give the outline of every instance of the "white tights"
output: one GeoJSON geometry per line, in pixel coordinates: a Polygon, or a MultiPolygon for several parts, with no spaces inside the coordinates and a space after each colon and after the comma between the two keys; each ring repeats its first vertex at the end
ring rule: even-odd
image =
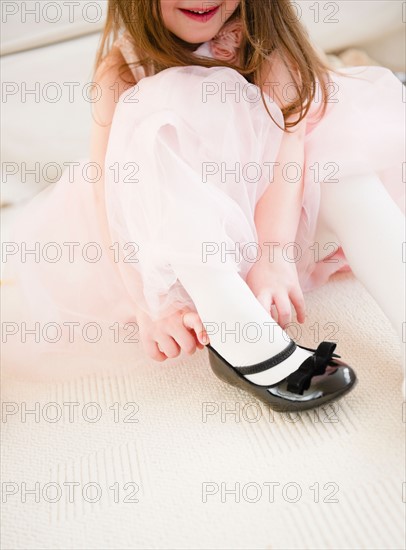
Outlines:
{"type": "Polygon", "coordinates": [[[322,183],[318,236],[315,239],[326,239],[331,232],[330,241],[340,243],[353,272],[377,303],[388,318],[401,341],[405,320],[405,264],[402,257],[402,250],[405,238],[405,216],[393,200],[378,177],[374,174],[342,180],[336,183],[322,183]]]}
{"type": "MultiPolygon", "coordinates": [[[[400,342],[402,367],[404,375],[406,370],[406,345],[405,338],[406,318],[405,309],[406,265],[404,255],[405,234],[406,228],[404,214],[392,199],[375,173],[342,180],[337,183],[324,183],[322,186],[318,233],[316,240],[329,238],[330,241],[340,243],[354,275],[363,285],[389,320],[397,334],[400,342]],[[327,237],[330,231],[331,237],[327,237]]],[[[403,384],[403,395],[406,399],[406,377],[403,384]]]]}

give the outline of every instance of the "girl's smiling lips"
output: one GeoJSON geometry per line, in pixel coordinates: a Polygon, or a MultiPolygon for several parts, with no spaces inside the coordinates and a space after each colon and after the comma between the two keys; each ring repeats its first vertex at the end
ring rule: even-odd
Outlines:
{"type": "Polygon", "coordinates": [[[206,22],[210,20],[219,10],[219,5],[214,7],[190,10],[186,9],[180,9],[180,11],[190,18],[196,21],[202,22],[206,22]]]}

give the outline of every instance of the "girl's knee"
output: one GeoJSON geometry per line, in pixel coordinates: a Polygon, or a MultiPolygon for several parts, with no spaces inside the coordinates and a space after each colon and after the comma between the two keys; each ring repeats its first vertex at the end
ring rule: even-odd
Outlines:
{"type": "Polygon", "coordinates": [[[252,85],[236,70],[225,67],[215,67],[209,68],[197,66],[187,66],[170,68],[150,77],[142,79],[138,84],[138,100],[145,105],[155,104],[157,110],[164,108],[170,108],[175,109],[177,113],[186,112],[191,122],[198,117],[209,117],[213,114],[218,115],[218,108],[225,112],[246,107],[260,99],[257,87],[252,85]]]}
{"type": "Polygon", "coordinates": [[[323,217],[323,212],[320,210],[317,221],[314,238],[313,249],[316,255],[316,261],[320,261],[337,251],[340,246],[341,246],[338,238],[336,234],[323,217]]]}

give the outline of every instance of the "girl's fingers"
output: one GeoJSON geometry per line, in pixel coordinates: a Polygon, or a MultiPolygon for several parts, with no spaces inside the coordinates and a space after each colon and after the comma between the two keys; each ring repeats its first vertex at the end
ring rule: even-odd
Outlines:
{"type": "Polygon", "coordinates": [[[264,291],[259,293],[256,297],[260,304],[264,307],[268,314],[269,312],[270,314],[272,303],[272,295],[271,291],[264,291]]]}
{"type": "Polygon", "coordinates": [[[158,340],[158,346],[161,351],[169,358],[173,358],[177,357],[180,353],[180,347],[171,336],[167,335],[162,335],[158,340]]]}
{"type": "Polygon", "coordinates": [[[278,314],[278,323],[283,329],[286,324],[290,322],[291,318],[291,304],[288,296],[285,292],[280,294],[274,294],[274,301],[278,314]]]}
{"type": "Polygon", "coordinates": [[[306,315],[305,312],[305,302],[304,298],[303,293],[300,287],[295,287],[290,293],[290,297],[293,304],[295,308],[296,312],[297,319],[299,323],[304,323],[306,315]]]}
{"type": "Polygon", "coordinates": [[[195,312],[188,312],[183,315],[183,325],[187,328],[193,330],[197,337],[198,341],[203,347],[209,343],[210,343],[208,335],[206,330],[201,320],[199,315],[195,312]]]}
{"type": "Polygon", "coordinates": [[[196,339],[193,333],[186,328],[182,326],[177,326],[171,330],[171,335],[176,342],[177,342],[180,347],[182,351],[189,355],[193,355],[195,353],[197,344],[196,339]]]}
{"type": "Polygon", "coordinates": [[[167,356],[159,350],[157,342],[150,340],[146,340],[144,343],[144,347],[146,354],[154,360],[160,362],[164,362],[167,358],[167,356]]]}

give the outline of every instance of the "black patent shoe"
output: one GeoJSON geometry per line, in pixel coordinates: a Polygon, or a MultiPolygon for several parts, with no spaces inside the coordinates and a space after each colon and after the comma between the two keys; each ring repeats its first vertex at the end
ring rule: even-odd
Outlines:
{"type": "Polygon", "coordinates": [[[333,353],[336,343],[325,341],[320,343],[316,350],[300,346],[291,340],[287,347],[275,356],[258,364],[245,367],[234,367],[225,360],[209,343],[206,347],[208,348],[210,365],[217,377],[252,394],[278,412],[295,411],[310,409],[340,398],[356,384],[357,380],[354,370],[348,365],[337,358],[341,357],[333,353]],[[246,376],[260,373],[273,368],[281,363],[295,351],[296,347],[315,352],[303,361],[299,368],[288,376],[277,383],[272,385],[259,385],[247,379],[246,376]]]}

